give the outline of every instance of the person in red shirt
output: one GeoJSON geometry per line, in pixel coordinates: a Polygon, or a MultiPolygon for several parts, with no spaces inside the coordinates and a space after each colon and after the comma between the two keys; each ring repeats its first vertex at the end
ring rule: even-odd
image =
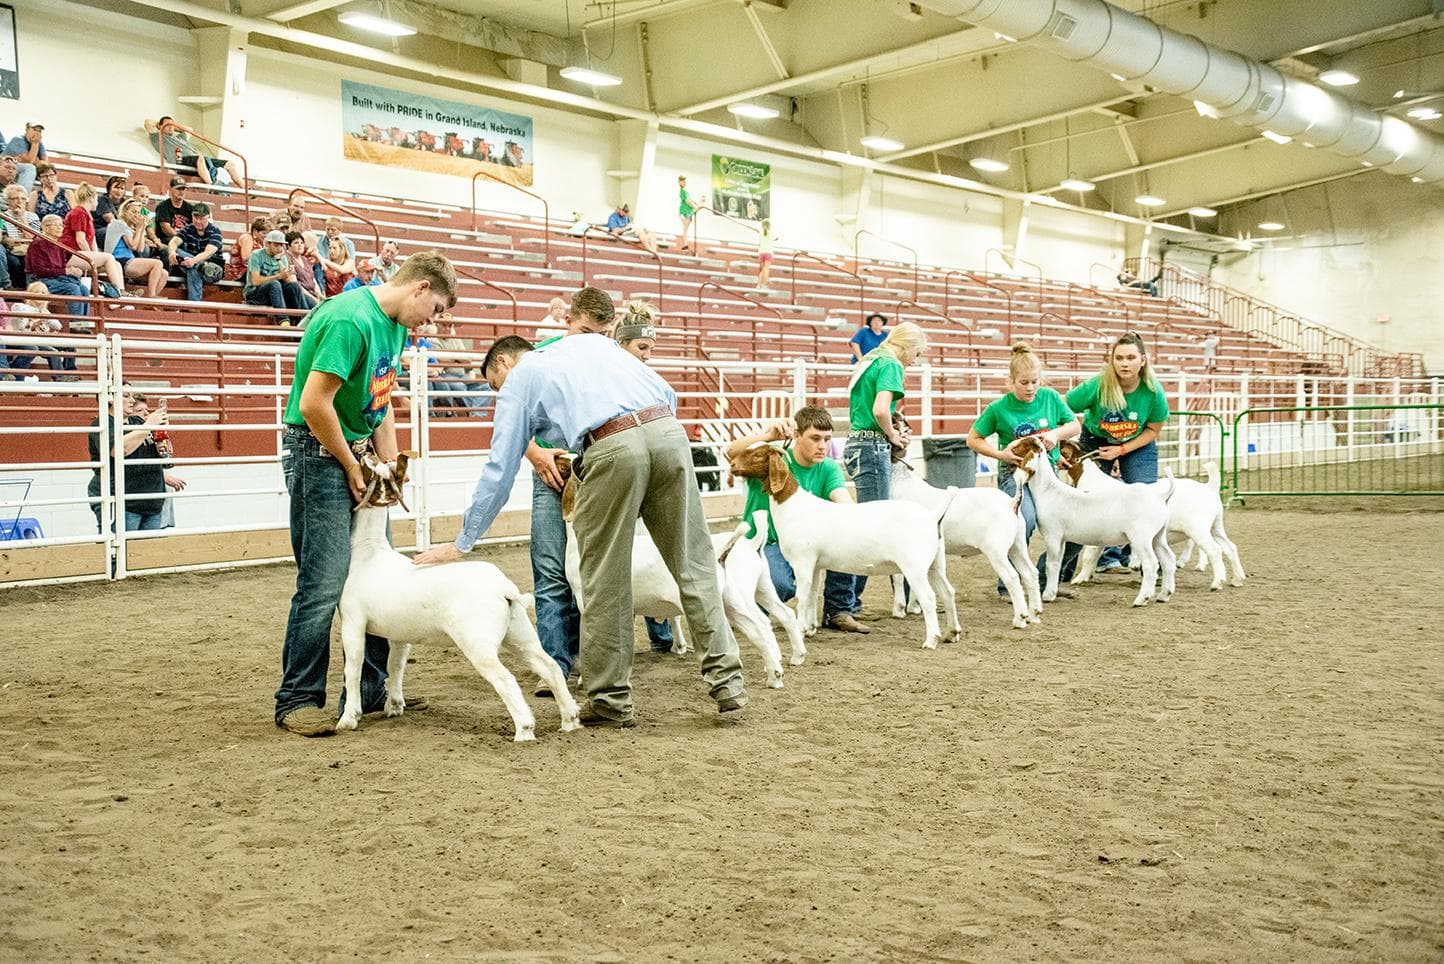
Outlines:
{"type": "MultiPolygon", "coordinates": [[[[80,264],[71,258],[70,254],[56,242],[60,240],[64,229],[62,219],[57,215],[48,215],[41,220],[42,237],[36,238],[30,243],[25,256],[25,271],[30,278],[43,284],[50,293],[83,298],[87,292],[70,266],[80,264]]],[[[68,305],[68,312],[75,317],[89,314],[89,304],[84,301],[71,301],[68,305]]]]}
{"type": "Polygon", "coordinates": [[[92,213],[97,205],[98,197],[95,188],[87,182],[82,182],[75,190],[76,203],[64,218],[64,238],[79,252],[76,256],[89,262],[102,272],[117,292],[124,292],[125,284],[122,266],[113,256],[103,251],[96,243],[96,235],[92,213]]]}

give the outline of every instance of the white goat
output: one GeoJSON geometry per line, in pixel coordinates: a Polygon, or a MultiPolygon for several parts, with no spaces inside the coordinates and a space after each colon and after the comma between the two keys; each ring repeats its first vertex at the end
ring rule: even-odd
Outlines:
{"type": "MultiPolygon", "coordinates": [[[[895,458],[890,485],[890,498],[915,502],[937,512],[943,512],[944,503],[953,495],[942,520],[942,533],[947,553],[957,554],[968,548],[975,548],[984,555],[1008,591],[1014,610],[1013,626],[1018,629],[1041,620],[1042,602],[1036,570],[1028,555],[1024,520],[1016,510],[1013,498],[995,489],[956,488],[940,489],[919,478],[907,462],[895,458]]],[[[899,615],[904,607],[902,578],[893,576],[894,615],[899,615]]]]}
{"type": "MultiPolygon", "coordinates": [[[[761,542],[766,540],[766,526],[751,540],[741,539],[742,526],[736,532],[713,535],[714,546],[719,555],[725,551],[729,565],[719,562],[716,571],[724,612],[739,634],[755,646],[762,658],[768,687],[781,689],[783,674],[780,648],[768,617],[757,604],[759,572],[767,569],[760,555],[761,542]],[[748,556],[755,558],[761,569],[749,562],[748,556]],[[731,557],[741,554],[734,564],[731,557]]],[[[680,590],[643,522],[636,523],[632,555],[632,590],[634,614],[669,621],[673,631],[675,653],[685,653],[688,648],[682,629],[680,590]]],[[[565,571],[580,613],[586,608],[582,586],[578,543],[570,521],[578,483],[567,471],[568,479],[562,495],[563,516],[567,521],[567,541],[565,571]]],[[[793,665],[801,663],[800,633],[793,624],[793,665]]],[[[785,610],[779,599],[775,606],[785,610]]]]}
{"type": "MultiPolygon", "coordinates": [[[[1237,549],[1228,537],[1223,524],[1224,509],[1218,491],[1219,474],[1217,464],[1209,461],[1204,468],[1209,479],[1206,483],[1188,479],[1173,479],[1171,470],[1165,467],[1165,474],[1172,482],[1171,493],[1166,497],[1169,511],[1168,532],[1185,535],[1189,540],[1178,561],[1179,568],[1185,566],[1195,544],[1200,547],[1199,569],[1203,571],[1206,563],[1212,563],[1213,577],[1210,590],[1221,589],[1226,577],[1224,559],[1234,574],[1232,585],[1241,586],[1246,578],[1237,549]]],[[[1126,484],[1106,474],[1073,444],[1065,441],[1063,457],[1072,465],[1069,473],[1075,487],[1081,491],[1097,491],[1126,484]]],[[[1080,556],[1073,584],[1088,582],[1096,571],[1096,562],[1102,550],[1096,546],[1087,546],[1080,556]]],[[[1166,480],[1154,484],[1161,488],[1169,484],[1166,480]]]]}
{"type": "MultiPolygon", "coordinates": [[[[412,642],[450,639],[500,695],[515,725],[515,742],[535,739],[535,719],[516,680],[498,658],[501,643],[508,642],[551,687],[557,703],[563,732],[579,728],[578,708],[555,661],[545,653],[527,613],[529,600],[496,566],[479,560],[418,567],[391,547],[386,538],[387,502],[370,498],[377,485],[368,485],[368,499],[379,504],[358,506],[353,522],[350,565],[340,604],[346,707],[336,726],[342,730],[356,729],[362,710],[360,678],[367,632],[387,637],[390,642],[387,671],[385,715],[396,716],[404,713],[403,676],[412,642]]],[[[397,480],[384,463],[369,466],[398,500],[405,460],[399,460],[397,480]]]]}
{"type": "Polygon", "coordinates": [[[824,572],[828,570],[872,576],[900,573],[909,581],[921,607],[926,629],[924,648],[935,648],[942,640],[936,609],[940,595],[949,620],[948,642],[958,641],[961,636],[953,590],[946,577],[946,551],[938,529],[952,497],[945,492],[946,504],[935,511],[911,502],[884,500],[857,504],[826,501],[799,488],[780,451],[763,441],[752,444],[731,460],[731,471],[738,476],[761,479],[770,500],[772,518],[783,553],[795,571],[800,621],[805,635],[816,631],[819,623],[824,572]]]}
{"type": "Polygon", "coordinates": [[[1053,472],[1042,442],[1031,436],[1014,443],[1025,482],[1031,491],[1037,514],[1037,524],[1045,542],[1048,570],[1043,599],[1051,603],[1056,597],[1064,544],[1069,541],[1089,546],[1104,546],[1131,543],[1142,569],[1142,586],[1132,605],[1142,606],[1152,599],[1162,571],[1162,588],[1156,599],[1165,602],[1175,590],[1175,558],[1167,542],[1167,494],[1149,485],[1129,485],[1120,490],[1084,492],[1065,484],[1053,472]]]}

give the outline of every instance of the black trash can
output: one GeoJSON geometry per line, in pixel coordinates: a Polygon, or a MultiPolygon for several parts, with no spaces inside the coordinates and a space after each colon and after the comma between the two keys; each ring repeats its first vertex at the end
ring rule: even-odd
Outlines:
{"type": "Polygon", "coordinates": [[[965,439],[945,438],[923,438],[922,448],[926,469],[926,479],[931,485],[941,488],[952,486],[961,487],[971,487],[975,486],[976,465],[975,454],[967,445],[965,439]]]}

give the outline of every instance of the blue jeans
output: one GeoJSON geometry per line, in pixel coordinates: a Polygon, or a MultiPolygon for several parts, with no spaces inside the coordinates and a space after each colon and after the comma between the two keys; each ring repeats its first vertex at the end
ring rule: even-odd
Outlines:
{"type": "MultiPolygon", "coordinates": [[[[294,282],[282,282],[278,280],[274,280],[255,287],[243,296],[247,304],[257,306],[267,306],[279,309],[305,309],[307,305],[302,289],[294,282]]],[[[195,298],[190,300],[200,300],[195,298]]]]}
{"type": "MultiPolygon", "coordinates": [[[[855,577],[849,574],[827,570],[824,583],[824,623],[834,615],[841,613],[850,613],[853,599],[853,588],[855,577]]],[[[768,565],[771,579],[778,596],[784,603],[792,600],[796,594],[795,572],[783,555],[778,542],[764,544],[763,555],[768,565]]]]}
{"type": "MultiPolygon", "coordinates": [[[[855,434],[848,437],[843,456],[844,467],[855,485],[858,503],[885,500],[890,497],[891,451],[889,441],[879,433],[855,434]]],[[[867,580],[867,576],[851,576],[852,582],[850,605],[844,612],[857,613],[861,608],[861,601],[867,580]]],[[[824,621],[831,618],[827,614],[824,621]]]]}
{"type": "MultiPolygon", "coordinates": [[[[278,724],[289,711],[306,706],[325,707],[332,622],[348,574],[351,551],[352,500],[341,465],[303,427],[287,426],[283,446],[283,468],[290,499],[290,533],[297,570],[296,589],[291,602],[282,652],[282,682],[276,693],[275,719],[278,724]]],[[[363,710],[370,711],[383,705],[389,642],[383,637],[367,634],[361,680],[363,710]]]]}
{"type": "MultiPolygon", "coordinates": [[[[1106,473],[1111,474],[1115,461],[1118,463],[1122,480],[1127,483],[1150,483],[1158,481],[1158,458],[1156,441],[1132,451],[1116,460],[1108,461],[1099,459],[1097,465],[1106,473]]],[[[1127,545],[1104,548],[1097,562],[1098,571],[1102,571],[1114,565],[1129,566],[1131,559],[1131,548],[1127,545]]],[[[1115,444],[1112,440],[1094,436],[1085,430],[1078,440],[1085,453],[1094,451],[1103,446],[1115,444]]]]}
{"type": "MultiPolygon", "coordinates": [[[[84,297],[87,293],[85,288],[78,279],[70,275],[63,275],[55,277],[35,279],[44,285],[50,293],[58,295],[67,295],[79,297],[84,297]]],[[[72,301],[67,303],[67,310],[70,315],[77,316],[86,316],[89,312],[89,305],[83,301],[72,301]]]]}
{"type": "MultiPolygon", "coordinates": [[[[124,514],[124,524],[125,531],[149,531],[163,528],[163,512],[147,513],[136,512],[127,510],[124,514]]],[[[94,502],[90,507],[97,520],[97,528],[100,532],[102,510],[99,502],[94,502]]]]}
{"type": "Polygon", "coordinates": [[[219,282],[222,274],[222,267],[209,261],[201,262],[192,267],[186,267],[181,264],[182,259],[193,257],[193,253],[178,249],[175,253],[173,265],[184,273],[188,301],[202,301],[204,284],[219,282]]]}

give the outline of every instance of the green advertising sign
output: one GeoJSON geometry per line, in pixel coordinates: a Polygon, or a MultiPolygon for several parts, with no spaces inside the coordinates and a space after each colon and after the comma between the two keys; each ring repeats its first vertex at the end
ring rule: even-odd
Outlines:
{"type": "Polygon", "coordinates": [[[770,217],[770,165],[730,156],[712,155],[711,200],[712,210],[730,217],[748,221],[760,221],[770,217]]]}

